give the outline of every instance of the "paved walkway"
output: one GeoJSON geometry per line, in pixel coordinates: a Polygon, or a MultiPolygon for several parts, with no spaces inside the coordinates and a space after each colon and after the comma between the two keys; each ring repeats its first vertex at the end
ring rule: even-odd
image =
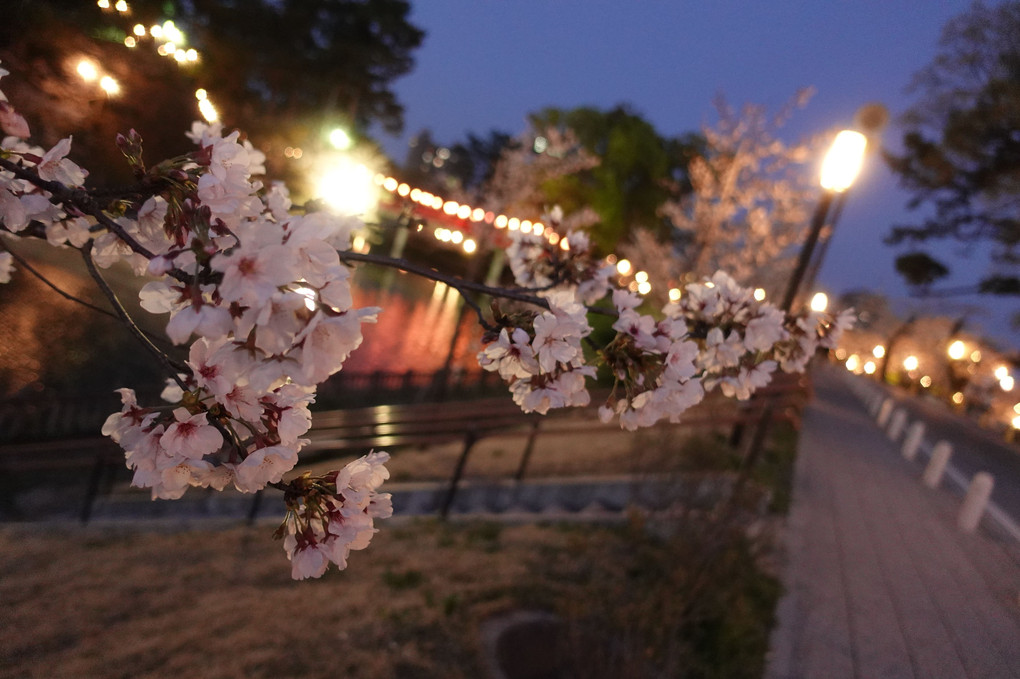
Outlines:
{"type": "Polygon", "coordinates": [[[804,415],[786,543],[785,596],[781,599],[766,678],[771,679],[809,679],[929,677],[1020,677],[1020,565],[1016,544],[983,530],[965,535],[954,526],[960,499],[945,490],[929,490],[919,483],[919,467],[903,459],[835,372],[823,368],[815,373],[815,399],[804,415]]]}

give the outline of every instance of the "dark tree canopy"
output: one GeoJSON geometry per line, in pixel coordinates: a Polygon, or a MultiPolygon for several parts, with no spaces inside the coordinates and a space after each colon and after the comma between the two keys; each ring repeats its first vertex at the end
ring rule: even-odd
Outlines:
{"type": "MultiPolygon", "coordinates": [[[[902,119],[906,127],[902,155],[887,154],[888,163],[912,195],[909,207],[929,206],[934,212],[920,224],[894,226],[886,241],[891,244],[918,243],[932,239],[950,239],[967,244],[982,242],[991,245],[992,269],[968,291],[1010,295],[1020,288],[1018,243],[1020,239],[1020,35],[1020,2],[1008,2],[992,7],[978,2],[966,13],[950,21],[944,28],[937,57],[917,75],[912,89],[919,98],[902,119]]],[[[917,253],[912,253],[911,266],[898,267],[903,274],[919,274],[917,253]]],[[[932,273],[935,260],[929,257],[923,268],[932,273]]]]}
{"type": "Polygon", "coordinates": [[[39,121],[34,139],[47,145],[75,130],[75,149],[103,159],[99,148],[112,146],[113,134],[134,125],[146,140],[149,158],[172,156],[187,143],[181,135],[198,116],[194,94],[197,87],[207,88],[227,127],[240,126],[267,155],[271,173],[292,180],[283,164],[284,147],[321,145],[329,128],[342,125],[358,134],[372,122],[396,132],[403,124],[403,108],[391,88],[393,81],[413,68],[413,54],[425,35],[407,19],[411,8],[407,0],[131,0],[129,13],[98,9],[95,2],[76,0],[5,0],[0,30],[0,57],[13,76],[2,85],[31,121],[39,121]],[[157,56],[151,37],[140,38],[138,48],[130,49],[123,44],[135,25],[151,26],[170,19],[185,33],[188,47],[195,47],[201,57],[192,65],[178,66],[172,58],[157,56]],[[92,58],[122,83],[122,95],[109,98],[95,88],[87,94],[73,68],[81,56],[92,58]],[[177,144],[173,149],[148,146],[166,138],[177,144]],[[39,93],[15,91],[29,83],[39,93]],[[90,127],[97,127],[95,142],[88,138],[90,127]]]}
{"type": "MultiPolygon", "coordinates": [[[[425,33],[407,21],[411,5],[405,0],[176,0],[172,2],[185,25],[197,33],[205,52],[211,76],[232,102],[243,103],[242,118],[300,116],[315,113],[326,117],[340,115],[360,129],[373,121],[396,133],[402,128],[403,108],[390,88],[392,81],[413,69],[412,51],[421,45],[425,33]]],[[[142,4],[164,6],[169,3],[147,0],[142,4]]]]}
{"type": "Polygon", "coordinates": [[[593,227],[592,236],[602,249],[610,251],[635,228],[642,227],[666,235],[670,229],[658,212],[660,207],[667,199],[677,197],[690,186],[687,177],[687,166],[696,144],[696,137],[685,139],[664,139],[648,121],[622,104],[608,111],[585,107],[569,110],[550,108],[531,116],[536,129],[554,127],[572,130],[586,150],[600,160],[598,165],[579,174],[557,178],[545,191],[567,211],[588,205],[599,214],[601,222],[593,227]]]}

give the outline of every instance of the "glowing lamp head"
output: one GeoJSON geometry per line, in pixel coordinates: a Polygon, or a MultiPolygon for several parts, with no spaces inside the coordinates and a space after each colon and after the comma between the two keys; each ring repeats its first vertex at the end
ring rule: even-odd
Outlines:
{"type": "Polygon", "coordinates": [[[318,194],[326,203],[343,214],[356,215],[367,213],[374,205],[374,196],[375,190],[371,171],[363,165],[344,159],[322,175],[318,188],[318,194]]]}
{"type": "Polygon", "coordinates": [[[810,304],[811,310],[815,312],[823,312],[827,309],[828,303],[828,298],[826,294],[818,291],[812,298],[810,304]]]}
{"type": "Polygon", "coordinates": [[[87,82],[91,82],[97,79],[99,74],[98,69],[95,63],[87,59],[82,59],[77,65],[76,70],[80,77],[87,82]]]}
{"type": "Polygon", "coordinates": [[[331,145],[338,150],[347,150],[352,146],[353,141],[347,131],[341,128],[335,128],[330,131],[328,138],[331,145]]]}
{"type": "Polygon", "coordinates": [[[844,130],[838,134],[824,159],[821,174],[821,187],[827,190],[837,192],[846,191],[854,182],[862,167],[864,153],[867,143],[866,137],[861,133],[849,130],[844,130]]]}
{"type": "Polygon", "coordinates": [[[112,77],[107,75],[102,77],[99,82],[100,88],[110,96],[118,94],[120,91],[120,86],[117,80],[112,77]]]}
{"type": "Polygon", "coordinates": [[[950,359],[957,360],[963,359],[966,354],[966,348],[964,343],[960,340],[956,340],[949,345],[947,352],[950,359]]]}
{"type": "Polygon", "coordinates": [[[912,355],[905,358],[903,362],[903,366],[906,370],[911,371],[916,370],[919,366],[919,359],[915,356],[912,355]]]}

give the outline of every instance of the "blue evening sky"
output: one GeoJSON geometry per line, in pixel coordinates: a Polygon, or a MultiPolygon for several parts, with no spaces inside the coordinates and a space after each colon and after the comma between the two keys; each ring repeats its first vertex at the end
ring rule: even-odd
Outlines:
{"type": "MultiPolygon", "coordinates": [[[[405,134],[381,139],[390,156],[403,161],[410,136],[427,127],[442,144],[464,140],[467,133],[498,129],[516,134],[526,129],[526,114],[548,106],[567,108],[588,105],[604,108],[626,102],[665,135],[682,134],[714,121],[713,100],[722,93],[732,105],[763,104],[774,113],[803,86],[817,90],[807,107],[797,112],[782,133],[790,140],[851,124],[858,106],[873,101],[883,102],[895,117],[912,102],[905,90],[913,74],[931,60],[944,22],[968,9],[970,2],[901,0],[805,1],[658,0],[419,0],[413,3],[412,21],[428,33],[412,73],[396,82],[396,91],[406,110],[405,134]]],[[[907,197],[877,158],[873,158],[850,195],[818,280],[831,294],[862,287],[883,291],[903,309],[922,307],[956,316],[977,299],[985,309],[972,311],[970,318],[1006,343],[1018,344],[1005,319],[1015,310],[1015,304],[975,298],[923,302],[909,297],[892,264],[897,251],[881,242],[890,224],[912,219],[905,209],[907,197]]],[[[956,261],[950,285],[969,283],[985,270],[986,260],[979,256],[968,264],[956,261]]],[[[886,132],[885,143],[896,147],[900,134],[894,123],[886,132]]]]}

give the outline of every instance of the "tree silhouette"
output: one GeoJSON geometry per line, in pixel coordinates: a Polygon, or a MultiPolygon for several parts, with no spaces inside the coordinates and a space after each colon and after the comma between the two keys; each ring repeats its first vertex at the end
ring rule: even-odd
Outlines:
{"type": "MultiPolygon", "coordinates": [[[[919,224],[894,226],[887,238],[889,244],[945,239],[971,244],[979,242],[989,243],[992,267],[981,281],[957,291],[1013,295],[1020,294],[1017,246],[1020,238],[1020,139],[1016,132],[1020,127],[1020,2],[1008,2],[992,8],[979,2],[968,12],[951,20],[944,28],[938,54],[928,66],[916,75],[912,88],[919,98],[903,117],[906,128],[901,155],[887,153],[888,163],[912,196],[908,207],[932,206],[935,212],[919,224]]],[[[914,252],[905,266],[896,266],[913,284],[931,282],[929,275],[916,276],[920,260],[914,252]]],[[[925,267],[929,274],[935,271],[933,264],[950,269],[929,256],[925,267]]]]}

